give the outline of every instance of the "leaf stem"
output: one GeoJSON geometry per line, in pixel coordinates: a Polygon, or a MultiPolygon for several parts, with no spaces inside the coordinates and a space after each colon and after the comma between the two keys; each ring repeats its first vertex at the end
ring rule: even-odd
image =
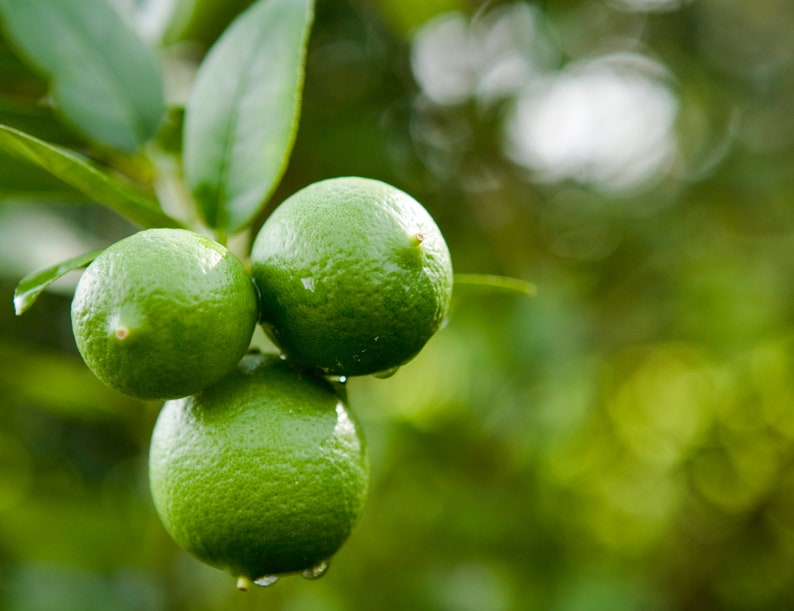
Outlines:
{"type": "Polygon", "coordinates": [[[218,243],[225,247],[227,246],[228,240],[228,236],[225,228],[221,227],[217,227],[215,234],[215,238],[218,243]]]}

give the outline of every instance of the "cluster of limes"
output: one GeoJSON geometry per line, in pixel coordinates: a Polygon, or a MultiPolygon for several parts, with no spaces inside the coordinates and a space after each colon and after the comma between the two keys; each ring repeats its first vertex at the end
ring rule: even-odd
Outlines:
{"type": "Polygon", "coordinates": [[[82,357],[98,378],[110,386],[135,397],[166,400],[153,431],[150,453],[150,484],[155,506],[164,526],[178,544],[198,558],[235,575],[242,590],[254,582],[266,585],[282,574],[299,573],[311,579],[324,573],[328,560],[345,541],[362,510],[368,487],[369,465],[365,439],[338,383],[348,376],[389,372],[414,357],[440,326],[447,313],[453,280],[448,248],[433,219],[418,202],[400,190],[379,181],[353,177],[331,179],[308,186],[283,202],[265,222],[252,246],[250,276],[243,263],[218,242],[184,229],[149,229],[112,244],[92,262],[79,281],[72,306],[73,331],[82,357]],[[265,355],[248,351],[256,324],[261,323],[283,355],[265,355]]]}

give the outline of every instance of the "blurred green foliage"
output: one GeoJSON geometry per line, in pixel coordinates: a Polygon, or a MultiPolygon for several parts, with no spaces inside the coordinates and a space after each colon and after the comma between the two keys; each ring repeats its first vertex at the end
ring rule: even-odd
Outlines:
{"type": "MultiPolygon", "coordinates": [[[[782,0],[592,0],[557,2],[416,2],[320,0],[309,51],[303,115],[294,154],[272,205],[309,182],[330,176],[361,175],[387,180],[414,195],[431,211],[446,234],[458,272],[503,274],[532,280],[540,290],[532,299],[460,287],[449,323],[413,362],[388,379],[350,380],[350,399],[368,434],[373,460],[372,494],[363,520],[324,578],[313,584],[294,577],[248,594],[237,593],[230,578],[193,560],[171,543],[155,516],[146,486],[146,452],[158,405],[135,402],[103,387],[80,362],[70,332],[68,309],[75,274],[63,278],[22,318],[13,317],[13,285],[27,273],[132,233],[130,224],[0,159],[0,282],[4,304],[0,322],[0,568],[0,608],[12,611],[63,609],[372,609],[613,611],[617,610],[788,609],[794,602],[794,380],[794,51],[794,7],[782,0]]],[[[0,45],[0,121],[102,157],[61,124],[48,106],[43,82],[0,45]]],[[[206,27],[218,2],[191,3],[201,35],[161,25],[163,62],[196,60],[216,31],[206,27]]],[[[153,3],[117,1],[129,16],[153,3]]]]}

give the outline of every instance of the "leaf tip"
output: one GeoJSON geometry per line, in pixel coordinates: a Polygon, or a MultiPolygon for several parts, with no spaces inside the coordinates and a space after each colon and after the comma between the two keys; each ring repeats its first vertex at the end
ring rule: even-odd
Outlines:
{"type": "Polygon", "coordinates": [[[32,302],[28,299],[26,294],[15,293],[13,301],[15,314],[16,316],[20,316],[28,310],[32,302]]]}

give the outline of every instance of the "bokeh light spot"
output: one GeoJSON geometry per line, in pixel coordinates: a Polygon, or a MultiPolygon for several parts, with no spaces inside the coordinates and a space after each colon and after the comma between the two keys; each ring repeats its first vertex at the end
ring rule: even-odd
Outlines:
{"type": "Polygon", "coordinates": [[[677,146],[673,129],[678,104],[662,66],[640,55],[621,53],[575,63],[562,72],[531,84],[518,99],[506,124],[505,147],[508,156],[518,164],[533,170],[538,180],[557,181],[568,179],[613,191],[635,188],[657,176],[669,162],[677,146]]]}

